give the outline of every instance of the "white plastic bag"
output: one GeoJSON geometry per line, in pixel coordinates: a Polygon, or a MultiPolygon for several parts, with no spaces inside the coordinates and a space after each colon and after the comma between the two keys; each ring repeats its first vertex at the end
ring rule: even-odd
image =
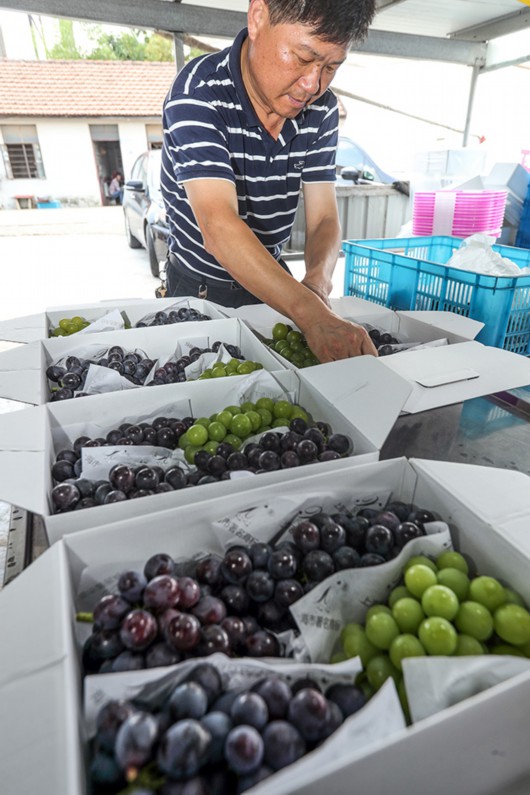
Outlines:
{"type": "Polygon", "coordinates": [[[487,275],[498,276],[516,277],[530,274],[530,268],[521,268],[509,259],[501,256],[499,252],[493,250],[492,246],[495,242],[495,238],[483,233],[477,233],[463,240],[460,248],[455,252],[447,263],[447,267],[452,267],[487,275]]]}

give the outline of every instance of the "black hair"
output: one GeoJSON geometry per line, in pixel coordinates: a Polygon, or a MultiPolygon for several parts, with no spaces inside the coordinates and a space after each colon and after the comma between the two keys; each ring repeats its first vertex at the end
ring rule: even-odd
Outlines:
{"type": "Polygon", "coordinates": [[[266,0],[268,8],[271,25],[284,24],[302,24],[311,27],[313,34],[327,41],[338,44],[343,44],[352,40],[361,41],[366,37],[375,13],[375,0],[266,0]]]}

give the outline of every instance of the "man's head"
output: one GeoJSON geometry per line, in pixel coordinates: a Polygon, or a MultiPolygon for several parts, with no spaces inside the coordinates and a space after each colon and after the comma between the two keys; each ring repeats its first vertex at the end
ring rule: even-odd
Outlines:
{"type": "Polygon", "coordinates": [[[300,24],[305,25],[312,29],[312,33],[323,40],[338,44],[345,44],[355,40],[363,40],[366,36],[375,12],[375,0],[266,0],[269,12],[269,20],[272,25],[283,24],[300,24]]]}
{"type": "Polygon", "coordinates": [[[273,134],[274,126],[283,119],[296,117],[304,107],[311,103],[327,89],[341,63],[345,62],[350,42],[365,36],[375,9],[375,0],[251,0],[248,15],[248,39],[245,43],[242,58],[243,79],[252,102],[262,121],[273,134]]]}

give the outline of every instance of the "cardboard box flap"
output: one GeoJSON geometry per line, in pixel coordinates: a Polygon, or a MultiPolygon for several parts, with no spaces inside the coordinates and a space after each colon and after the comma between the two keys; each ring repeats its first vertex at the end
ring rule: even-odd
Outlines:
{"type": "Polygon", "coordinates": [[[31,403],[40,403],[41,391],[41,377],[42,355],[40,342],[30,342],[26,345],[17,347],[0,353],[0,395],[4,398],[31,403]]]}
{"type": "Polygon", "coordinates": [[[484,323],[458,314],[453,312],[435,311],[396,311],[397,316],[409,317],[434,326],[438,329],[473,340],[484,326],[484,323]]]}
{"type": "Polygon", "coordinates": [[[530,359],[501,349],[483,345],[474,341],[470,341],[436,349],[436,357],[430,349],[407,352],[406,354],[381,357],[378,361],[381,365],[392,370],[410,382],[413,388],[402,410],[407,413],[414,413],[509,389],[530,384],[530,359]],[[461,377],[466,371],[470,371],[467,378],[461,377]]]}
{"type": "Polygon", "coordinates": [[[2,664],[0,676],[0,698],[5,719],[2,726],[0,748],[1,788],[3,795],[43,791],[51,793],[82,793],[83,771],[79,739],[78,692],[76,657],[70,620],[71,610],[70,596],[64,592],[68,576],[64,551],[61,545],[55,545],[35,561],[0,593],[0,625],[2,629],[2,664]]]}
{"type": "Polygon", "coordinates": [[[500,523],[507,524],[517,520],[522,516],[526,516],[527,526],[530,513],[530,477],[524,473],[512,470],[451,462],[417,459],[409,459],[415,470],[425,473],[478,515],[497,527],[500,523]]]}
{"type": "Polygon", "coordinates": [[[385,376],[381,379],[379,361],[370,355],[366,355],[306,368],[299,371],[299,378],[318,389],[322,396],[349,419],[377,449],[381,448],[411,391],[412,387],[406,380],[400,377],[389,379],[385,376]]]}
{"type": "Polygon", "coordinates": [[[343,317],[351,319],[360,320],[366,317],[375,317],[379,316],[383,319],[384,318],[390,317],[394,314],[392,310],[379,304],[353,296],[343,296],[338,298],[332,298],[330,302],[333,311],[343,317]]]}
{"type": "Polygon", "coordinates": [[[43,464],[46,449],[45,442],[46,427],[45,405],[0,415],[0,473],[0,499],[39,514],[47,513],[47,498],[48,488],[46,479],[48,475],[43,464]]]}
{"type": "Polygon", "coordinates": [[[0,321],[0,339],[14,342],[27,343],[47,336],[47,325],[45,313],[39,313],[3,321],[0,321]]]}

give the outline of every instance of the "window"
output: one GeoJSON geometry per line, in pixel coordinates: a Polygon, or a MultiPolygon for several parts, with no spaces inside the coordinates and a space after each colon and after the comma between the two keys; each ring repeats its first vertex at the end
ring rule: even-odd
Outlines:
{"type": "Polygon", "coordinates": [[[163,144],[163,137],[162,126],[159,124],[146,124],[146,132],[148,147],[149,150],[156,149],[161,149],[163,144]]]}
{"type": "Polygon", "coordinates": [[[8,179],[41,178],[45,177],[40,148],[38,141],[36,126],[32,125],[5,125],[0,128],[3,140],[2,153],[8,179]]]}

